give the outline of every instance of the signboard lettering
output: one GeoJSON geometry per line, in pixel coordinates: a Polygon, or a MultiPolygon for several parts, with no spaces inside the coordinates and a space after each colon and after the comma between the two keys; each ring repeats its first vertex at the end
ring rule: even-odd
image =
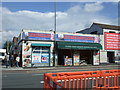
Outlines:
{"type": "Polygon", "coordinates": [[[60,41],[67,41],[78,42],[82,42],[95,43],[99,43],[99,39],[95,37],[89,36],[74,35],[65,34],[61,33],[63,34],[59,33],[61,34],[56,34],[54,38],[54,34],[48,33],[34,32],[28,32],[28,34],[26,34],[27,39],[32,40],[54,40],[55,37],[55,40],[60,41]]]}
{"type": "Polygon", "coordinates": [[[106,50],[120,50],[120,34],[116,33],[109,33],[105,32],[104,35],[104,39],[105,45],[104,45],[106,50]]]}

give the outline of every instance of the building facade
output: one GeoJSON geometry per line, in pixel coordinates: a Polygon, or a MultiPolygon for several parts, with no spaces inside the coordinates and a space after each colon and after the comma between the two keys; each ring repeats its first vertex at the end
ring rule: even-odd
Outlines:
{"type": "Polygon", "coordinates": [[[88,34],[98,35],[100,38],[100,43],[102,46],[103,47],[101,51],[100,49],[100,63],[116,63],[120,62],[120,26],[109,25],[105,24],[93,23],[90,28],[85,29],[77,32],[77,33],[88,34]]]}
{"type": "Polygon", "coordinates": [[[103,48],[102,47],[100,43],[99,45],[99,39],[98,35],[92,35],[84,34],[72,33],[58,32],[57,31],[55,35],[54,32],[50,31],[25,30],[24,31],[23,29],[18,38],[19,52],[20,53],[19,55],[21,58],[20,62],[21,60],[22,67],[32,67],[49,66],[53,66],[54,63],[56,67],[57,66],[79,66],[81,61],[83,61],[84,60],[87,64],[98,65],[100,60],[99,57],[99,50],[103,48]],[[56,50],[55,55],[55,62],[53,61],[54,55],[53,51],[54,49],[56,50]]]}

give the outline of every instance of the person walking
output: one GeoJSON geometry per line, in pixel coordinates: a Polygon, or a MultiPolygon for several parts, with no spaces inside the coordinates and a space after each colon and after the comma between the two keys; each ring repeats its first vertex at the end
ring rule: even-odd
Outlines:
{"type": "Polygon", "coordinates": [[[14,65],[14,56],[12,54],[10,59],[11,65],[12,68],[14,65]]]}
{"type": "Polygon", "coordinates": [[[20,58],[18,55],[16,58],[16,67],[19,67],[18,62],[19,64],[20,58]]]}
{"type": "Polygon", "coordinates": [[[6,68],[8,68],[9,64],[9,55],[10,54],[6,55],[6,68]]]}

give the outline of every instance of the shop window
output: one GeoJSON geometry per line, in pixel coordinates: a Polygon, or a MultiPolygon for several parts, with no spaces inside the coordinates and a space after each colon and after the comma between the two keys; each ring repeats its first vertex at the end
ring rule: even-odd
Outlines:
{"type": "Polygon", "coordinates": [[[48,47],[42,46],[44,47],[40,46],[33,46],[32,49],[32,67],[45,66],[49,66],[50,54],[50,47],[48,47]]]}
{"type": "Polygon", "coordinates": [[[33,47],[33,53],[40,53],[40,47],[33,47]]]}

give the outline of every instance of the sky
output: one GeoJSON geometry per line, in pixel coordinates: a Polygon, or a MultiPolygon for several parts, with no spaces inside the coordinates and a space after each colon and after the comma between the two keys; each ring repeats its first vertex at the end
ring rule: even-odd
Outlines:
{"type": "MultiPolygon", "coordinates": [[[[2,22],[0,25],[2,32],[0,32],[1,35],[2,33],[2,42],[0,39],[0,45],[1,45],[7,40],[11,40],[13,36],[18,36],[22,29],[26,29],[43,30],[54,30],[54,3],[52,2],[3,2],[1,6],[0,7],[0,16],[3,18],[0,18],[0,19],[2,22]]],[[[58,2],[56,3],[57,23],[57,31],[68,32],[75,32],[79,30],[82,30],[91,26],[93,22],[107,24],[114,25],[118,25],[118,3],[116,2],[58,2]]]]}

